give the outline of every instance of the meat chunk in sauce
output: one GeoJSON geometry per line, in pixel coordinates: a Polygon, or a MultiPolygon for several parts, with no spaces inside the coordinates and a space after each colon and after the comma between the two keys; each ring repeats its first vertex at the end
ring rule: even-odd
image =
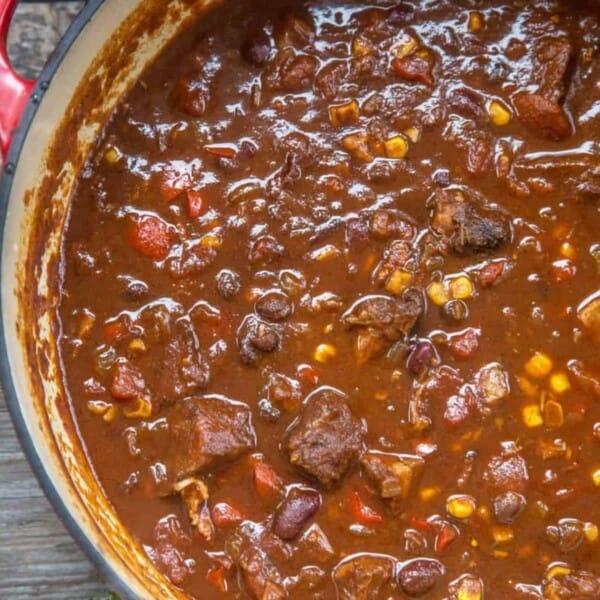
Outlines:
{"type": "Polygon", "coordinates": [[[407,499],[413,491],[423,467],[424,462],[421,457],[409,455],[399,455],[375,451],[368,451],[361,459],[361,464],[367,475],[373,483],[378,494],[385,500],[389,500],[393,510],[399,510],[402,505],[402,501],[407,499]]]}
{"type": "Polygon", "coordinates": [[[440,235],[456,253],[460,254],[492,251],[509,242],[512,236],[509,221],[506,214],[497,209],[485,206],[466,196],[465,192],[457,188],[449,188],[436,192],[428,203],[432,210],[431,225],[433,230],[440,235]]]}
{"type": "Polygon", "coordinates": [[[395,297],[380,295],[365,296],[356,301],[341,317],[342,323],[350,329],[358,330],[355,348],[359,364],[363,364],[371,357],[375,356],[391,343],[400,340],[410,332],[424,309],[423,295],[415,288],[406,290],[401,297],[395,297]]]}
{"type": "Polygon", "coordinates": [[[321,388],[307,398],[299,417],[290,429],[285,445],[291,463],[319,481],[324,487],[330,487],[340,480],[358,458],[362,450],[362,427],[359,421],[352,415],[344,395],[330,388],[321,388]]]}
{"type": "Polygon", "coordinates": [[[488,484],[491,490],[499,492],[510,492],[523,493],[528,489],[529,475],[527,465],[523,457],[518,454],[503,456],[496,456],[491,459],[484,474],[484,478],[488,484]]]}
{"type": "Polygon", "coordinates": [[[256,439],[251,420],[250,408],[246,405],[219,395],[209,395],[177,401],[168,411],[169,428],[169,445],[163,458],[171,479],[176,481],[220,463],[234,460],[255,447],[256,439]]]}
{"type": "Polygon", "coordinates": [[[600,577],[597,576],[590,572],[574,570],[567,570],[567,572],[551,577],[543,586],[543,596],[544,600],[578,600],[595,599],[600,597],[600,577]]]}
{"type": "Polygon", "coordinates": [[[225,543],[226,552],[236,565],[246,590],[251,598],[258,600],[278,600],[287,598],[287,594],[284,584],[283,578],[276,565],[276,561],[289,557],[289,549],[279,538],[265,529],[263,525],[247,521],[240,524],[234,533],[225,543]]]}
{"type": "Polygon", "coordinates": [[[390,557],[371,555],[358,555],[344,560],[336,567],[333,574],[340,600],[368,600],[382,596],[388,583],[392,579],[394,568],[394,562],[390,557]]]}

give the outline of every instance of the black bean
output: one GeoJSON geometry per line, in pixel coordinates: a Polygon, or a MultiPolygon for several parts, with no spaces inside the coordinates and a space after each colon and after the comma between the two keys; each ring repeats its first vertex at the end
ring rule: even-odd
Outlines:
{"type": "Polygon", "coordinates": [[[501,523],[506,524],[512,523],[521,513],[525,507],[526,501],[523,495],[510,491],[497,495],[493,500],[493,509],[495,518],[501,523]]]}
{"type": "Polygon", "coordinates": [[[443,309],[443,315],[450,320],[455,321],[459,321],[468,318],[469,314],[469,310],[467,304],[462,300],[450,300],[444,304],[443,309]]]}
{"type": "Polygon", "coordinates": [[[255,307],[256,312],[262,317],[268,320],[276,321],[280,321],[285,319],[291,315],[293,310],[293,305],[289,297],[284,293],[277,291],[269,291],[262,295],[257,301],[255,307]]]}
{"type": "Polygon", "coordinates": [[[407,360],[407,368],[409,372],[415,375],[419,375],[422,371],[432,365],[437,358],[436,351],[432,343],[426,339],[418,342],[414,347],[407,360]]]}
{"type": "Polygon", "coordinates": [[[265,31],[259,28],[248,35],[242,44],[240,51],[243,58],[249,63],[254,66],[263,66],[268,62],[271,51],[271,40],[265,31]]]}
{"type": "Polygon", "coordinates": [[[123,292],[123,296],[128,300],[133,301],[137,301],[141,300],[146,297],[149,291],[148,285],[144,282],[139,280],[133,279],[128,279],[126,287],[123,292]]]}
{"type": "Polygon", "coordinates": [[[216,279],[217,291],[224,299],[229,300],[234,298],[241,291],[241,284],[239,275],[235,271],[224,269],[217,274],[216,279]]]}
{"type": "Polygon", "coordinates": [[[281,538],[285,540],[290,540],[296,537],[302,530],[304,526],[312,516],[316,513],[320,506],[321,502],[321,497],[319,493],[313,489],[301,488],[293,488],[277,508],[274,515],[273,524],[273,531],[281,538]]]}
{"type": "Polygon", "coordinates": [[[434,559],[418,558],[407,563],[402,567],[398,574],[398,582],[400,587],[405,594],[412,598],[416,598],[422,596],[431,590],[436,584],[438,579],[445,574],[445,569],[443,564],[434,559]]]}

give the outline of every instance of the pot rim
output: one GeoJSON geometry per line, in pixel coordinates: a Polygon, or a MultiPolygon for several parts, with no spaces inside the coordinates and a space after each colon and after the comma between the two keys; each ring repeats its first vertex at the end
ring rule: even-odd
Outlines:
{"type": "MultiPolygon", "coordinates": [[[[113,566],[94,545],[81,524],[74,518],[45,469],[40,456],[35,447],[14,386],[8,356],[8,350],[3,321],[0,317],[0,380],[4,393],[9,414],[22,449],[33,472],[46,497],[57,515],[79,547],[98,570],[110,589],[115,591],[124,600],[136,600],[137,596],[113,566]]],[[[14,133],[11,145],[0,181],[0,249],[4,252],[4,234],[6,226],[9,201],[16,169],[28,133],[37,113],[41,98],[81,32],[92,19],[105,0],[89,0],[76,16],[54,50],[36,81],[18,126],[14,133]]],[[[0,315],[4,314],[1,296],[0,298],[0,315]]]]}

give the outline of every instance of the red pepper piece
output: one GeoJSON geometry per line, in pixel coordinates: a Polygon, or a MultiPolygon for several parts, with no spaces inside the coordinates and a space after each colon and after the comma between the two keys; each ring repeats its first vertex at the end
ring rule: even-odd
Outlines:
{"type": "Polygon", "coordinates": [[[169,232],[167,223],[159,217],[151,215],[141,215],[130,221],[128,235],[130,245],[144,256],[157,260],[162,260],[167,256],[171,245],[169,232]]]}

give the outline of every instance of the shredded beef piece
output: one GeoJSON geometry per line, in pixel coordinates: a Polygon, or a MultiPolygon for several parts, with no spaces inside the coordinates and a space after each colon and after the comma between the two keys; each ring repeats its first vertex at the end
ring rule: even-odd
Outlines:
{"type": "Polygon", "coordinates": [[[557,575],[550,578],[547,582],[543,584],[543,598],[546,600],[595,600],[600,597],[600,578],[593,573],[577,570],[571,570],[569,573],[557,575]]]}
{"type": "Polygon", "coordinates": [[[572,132],[572,127],[562,107],[555,102],[540,95],[525,92],[521,92],[515,96],[513,100],[518,116],[525,125],[540,134],[551,139],[560,140],[569,137],[572,132]]]}
{"type": "Polygon", "coordinates": [[[298,420],[291,427],[285,444],[291,463],[318,480],[326,487],[330,487],[342,478],[351,466],[358,458],[362,449],[362,425],[352,414],[342,393],[330,388],[320,388],[307,397],[298,420]]]}
{"type": "Polygon", "coordinates": [[[420,291],[415,288],[409,288],[399,297],[380,295],[371,295],[365,296],[356,301],[341,317],[342,324],[351,329],[357,329],[356,351],[359,364],[362,364],[388,346],[406,336],[412,329],[423,310],[424,306],[423,296],[420,291]]]}
{"type": "Polygon", "coordinates": [[[333,575],[340,600],[368,600],[381,597],[384,587],[392,578],[394,567],[394,560],[390,557],[371,555],[358,555],[345,559],[336,566],[333,575]]]}
{"type": "Polygon", "coordinates": [[[249,365],[256,366],[260,361],[262,354],[272,352],[280,347],[281,341],[281,335],[275,325],[266,322],[252,315],[248,315],[242,323],[238,331],[237,338],[238,348],[241,360],[244,364],[249,365]]]}
{"type": "Polygon", "coordinates": [[[368,451],[361,459],[361,464],[369,478],[374,484],[378,494],[384,499],[389,500],[393,511],[401,508],[402,502],[408,498],[418,478],[423,467],[423,460],[420,456],[393,454],[375,451],[368,451]]]}
{"type": "Polygon", "coordinates": [[[451,248],[458,254],[492,251],[509,242],[512,236],[509,220],[506,214],[495,208],[484,206],[472,199],[468,199],[462,190],[455,188],[447,188],[436,192],[428,203],[432,211],[431,226],[436,233],[442,235],[451,248]]]}
{"type": "Polygon", "coordinates": [[[276,565],[276,560],[289,558],[289,549],[277,536],[265,529],[262,525],[249,521],[245,521],[240,524],[232,535],[225,543],[225,550],[239,570],[243,582],[250,597],[259,600],[280,600],[287,597],[283,579],[276,565]]]}
{"type": "Polygon", "coordinates": [[[529,476],[527,465],[524,459],[519,454],[515,454],[508,456],[496,456],[491,459],[484,474],[484,479],[492,490],[499,492],[512,491],[517,493],[521,493],[525,492],[528,486],[529,476]]]}
{"type": "Polygon", "coordinates": [[[256,437],[251,421],[251,412],[247,405],[219,395],[208,395],[179,401],[169,408],[168,416],[170,427],[167,439],[168,444],[163,459],[171,479],[178,481],[199,471],[204,470],[217,464],[234,460],[255,447],[256,437]]]}

